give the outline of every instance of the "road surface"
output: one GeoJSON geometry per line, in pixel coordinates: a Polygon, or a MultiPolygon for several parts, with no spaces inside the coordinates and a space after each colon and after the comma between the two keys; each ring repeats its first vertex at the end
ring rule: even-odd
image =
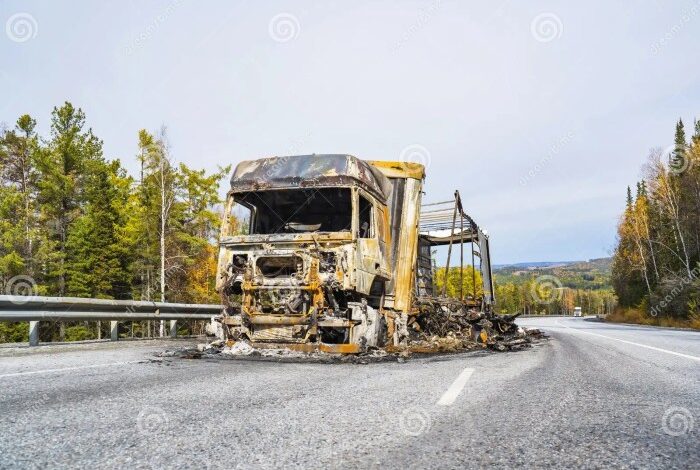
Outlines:
{"type": "Polygon", "coordinates": [[[522,325],[541,327],[551,338],[529,350],[511,353],[484,352],[371,364],[307,364],[234,360],[154,359],[153,352],[183,346],[183,342],[124,342],[0,350],[0,468],[111,467],[158,468],[447,468],[496,466],[614,468],[700,468],[700,332],[596,323],[578,318],[520,319],[522,325]]]}

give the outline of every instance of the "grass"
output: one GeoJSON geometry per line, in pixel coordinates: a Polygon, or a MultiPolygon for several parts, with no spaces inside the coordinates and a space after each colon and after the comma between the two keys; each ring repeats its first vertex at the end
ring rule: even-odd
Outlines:
{"type": "Polygon", "coordinates": [[[696,314],[692,315],[687,319],[664,316],[652,316],[640,309],[632,308],[618,308],[606,317],[606,321],[620,323],[629,323],[656,326],[682,328],[688,328],[700,330],[700,315],[696,314]]]}

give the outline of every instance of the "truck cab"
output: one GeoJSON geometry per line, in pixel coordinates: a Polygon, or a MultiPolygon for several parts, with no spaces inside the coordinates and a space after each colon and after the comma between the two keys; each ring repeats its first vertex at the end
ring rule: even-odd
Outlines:
{"type": "Polygon", "coordinates": [[[250,341],[254,347],[284,347],[292,350],[355,353],[374,347],[401,344],[409,335],[408,326],[419,328],[415,318],[426,311],[426,302],[438,309],[442,304],[430,301],[433,270],[429,259],[432,246],[472,244],[471,253],[483,253],[484,298],[490,305],[492,297],[487,237],[463,211],[457,191],[448,211],[429,211],[422,225],[421,207],[425,169],[418,163],[363,160],[344,154],[273,157],[241,162],[234,171],[225,207],[220,237],[217,284],[225,308],[220,319],[226,339],[250,341]]]}
{"type": "Polygon", "coordinates": [[[366,162],[349,155],[302,155],[241,162],[232,177],[221,231],[217,286],[227,307],[225,323],[233,338],[243,336],[256,343],[317,344],[377,343],[382,324],[379,318],[387,282],[392,278],[389,260],[390,235],[386,194],[390,185],[382,173],[366,162]]]}

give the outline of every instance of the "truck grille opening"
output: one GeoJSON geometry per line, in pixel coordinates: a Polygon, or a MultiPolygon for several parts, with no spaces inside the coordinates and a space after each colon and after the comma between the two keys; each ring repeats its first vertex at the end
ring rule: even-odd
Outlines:
{"type": "Polygon", "coordinates": [[[276,257],[262,257],[257,259],[256,265],[259,273],[268,278],[289,277],[303,271],[303,262],[301,258],[297,256],[278,256],[276,257]]]}
{"type": "Polygon", "coordinates": [[[322,252],[321,255],[319,271],[326,273],[332,273],[336,271],[337,259],[336,253],[332,252],[322,252]]]}

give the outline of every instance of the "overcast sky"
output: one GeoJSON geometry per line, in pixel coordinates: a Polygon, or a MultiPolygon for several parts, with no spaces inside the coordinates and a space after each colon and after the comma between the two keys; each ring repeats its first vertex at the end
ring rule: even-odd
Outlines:
{"type": "Polygon", "coordinates": [[[671,146],[675,121],[680,117],[689,123],[700,114],[700,0],[680,1],[523,2],[413,1],[242,2],[226,1],[0,1],[0,121],[11,125],[21,113],[32,114],[46,133],[51,108],[68,100],[86,112],[89,124],[104,141],[105,156],[119,159],[133,172],[138,129],[168,127],[174,158],[195,167],[209,168],[272,155],[315,153],[351,153],[361,158],[389,160],[418,159],[428,164],[425,201],[446,200],[459,188],[468,211],[491,234],[494,263],[553,260],[574,260],[608,256],[614,244],[617,218],[624,205],[625,186],[636,182],[649,148],[671,146]]]}

